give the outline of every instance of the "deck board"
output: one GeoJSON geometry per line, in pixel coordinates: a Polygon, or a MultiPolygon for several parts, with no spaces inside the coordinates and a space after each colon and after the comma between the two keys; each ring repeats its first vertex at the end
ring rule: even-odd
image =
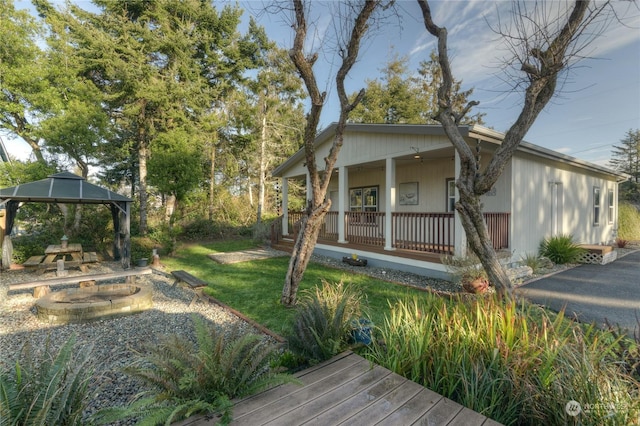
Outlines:
{"type": "MultiPolygon", "coordinates": [[[[500,425],[486,417],[377,365],[373,365],[363,358],[351,352],[345,352],[325,362],[295,374],[302,384],[289,384],[278,386],[234,403],[232,425],[269,425],[273,426],[312,425],[337,425],[342,424],[350,426],[367,425],[439,425],[462,426],[500,425]]],[[[209,419],[204,416],[195,416],[177,424],[181,426],[209,426],[217,424],[217,418],[209,419]]]]}

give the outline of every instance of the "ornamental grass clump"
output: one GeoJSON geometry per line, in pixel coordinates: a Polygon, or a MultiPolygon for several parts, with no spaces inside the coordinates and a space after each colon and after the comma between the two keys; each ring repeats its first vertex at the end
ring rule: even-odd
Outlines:
{"type": "Polygon", "coordinates": [[[547,258],[556,264],[575,263],[585,251],[584,249],[580,247],[573,241],[573,237],[570,235],[563,235],[546,238],[540,243],[539,254],[547,258]]]}
{"type": "Polygon", "coordinates": [[[73,334],[57,351],[47,342],[43,355],[36,355],[32,347],[27,344],[23,348],[13,371],[0,368],[0,425],[84,425],[82,417],[88,401],[88,387],[93,371],[90,361],[92,346],[76,347],[76,338],[73,334]]]}
{"type": "Polygon", "coordinates": [[[457,299],[447,300],[431,295],[397,302],[378,331],[378,338],[365,355],[375,362],[492,419],[507,425],[558,425],[571,424],[598,425],[637,424],[640,413],[640,385],[625,366],[628,360],[619,356],[619,349],[629,341],[593,326],[585,327],[567,320],[563,314],[552,315],[540,308],[524,302],[502,301],[492,297],[469,300],[457,299]],[[568,415],[564,407],[571,400],[577,401],[589,409],[575,418],[568,415]]]}
{"type": "Polygon", "coordinates": [[[352,328],[353,320],[358,321],[362,313],[363,293],[356,287],[352,285],[346,285],[341,281],[337,283],[330,283],[323,280],[322,286],[302,292],[293,321],[291,334],[287,336],[290,350],[304,357],[312,364],[328,359],[342,351],[348,346],[352,328]]]}

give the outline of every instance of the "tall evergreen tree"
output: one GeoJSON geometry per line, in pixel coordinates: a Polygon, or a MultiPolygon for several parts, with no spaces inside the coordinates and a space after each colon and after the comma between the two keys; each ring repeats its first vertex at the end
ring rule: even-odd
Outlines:
{"type": "Polygon", "coordinates": [[[620,142],[620,145],[614,145],[611,159],[609,162],[610,166],[629,175],[630,179],[619,186],[620,193],[618,197],[622,200],[629,201],[637,203],[640,202],[640,129],[633,130],[631,128],[620,142]]]}
{"type": "Polygon", "coordinates": [[[43,153],[40,139],[36,132],[39,121],[46,113],[51,105],[56,103],[56,92],[46,77],[47,70],[44,54],[37,44],[37,40],[42,34],[42,27],[38,21],[25,10],[16,10],[12,0],[0,0],[0,128],[20,137],[29,144],[38,162],[46,163],[43,153]]]}
{"type": "MultiPolygon", "coordinates": [[[[120,0],[95,0],[94,4],[100,9],[100,13],[93,13],[72,5],[61,16],[83,65],[81,77],[90,79],[101,91],[118,139],[111,157],[122,159],[121,164],[137,165],[137,170],[128,173],[139,186],[138,195],[140,203],[140,232],[145,235],[147,228],[147,170],[155,141],[160,135],[187,128],[187,132],[216,131],[209,125],[211,112],[216,110],[225,91],[242,77],[243,72],[255,62],[257,47],[252,35],[242,36],[237,32],[241,11],[237,6],[226,6],[219,13],[211,3],[194,0],[182,1],[160,0],[156,2],[120,0]],[[129,153],[135,157],[127,160],[129,153]]],[[[37,1],[40,14],[51,14],[51,7],[43,0],[37,1]]]]}
{"type": "MultiPolygon", "coordinates": [[[[422,61],[416,74],[410,74],[408,66],[408,57],[398,57],[397,55],[390,59],[382,70],[382,79],[367,80],[366,92],[362,101],[353,111],[350,116],[350,121],[360,123],[411,124],[436,124],[434,117],[438,111],[437,88],[443,78],[434,53],[432,53],[429,61],[422,61]]],[[[456,80],[453,89],[454,97],[453,101],[456,107],[463,107],[467,103],[474,90],[461,91],[461,81],[456,80]]],[[[479,113],[474,115],[465,117],[461,124],[483,123],[482,118],[484,114],[479,113]]],[[[356,92],[350,96],[355,99],[356,92]]]]}

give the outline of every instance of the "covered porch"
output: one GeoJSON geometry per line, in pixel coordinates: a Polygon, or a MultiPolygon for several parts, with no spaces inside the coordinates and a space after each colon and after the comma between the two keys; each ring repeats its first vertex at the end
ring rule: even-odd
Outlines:
{"type": "MultiPolygon", "coordinates": [[[[440,263],[440,255],[455,255],[455,213],[414,213],[392,212],[390,233],[385,230],[386,212],[341,212],[331,211],[326,215],[318,237],[318,243],[340,246],[353,249],[354,252],[369,251],[389,254],[385,247],[390,246],[395,255],[414,259],[440,263]],[[341,242],[338,223],[344,222],[344,242],[341,242]],[[386,234],[390,234],[390,241],[386,241],[386,234]]],[[[297,224],[303,216],[304,212],[288,212],[273,222],[271,236],[271,245],[284,248],[294,243],[298,230],[297,224]],[[286,227],[284,221],[286,216],[286,227]]],[[[484,213],[485,221],[495,250],[509,249],[509,239],[510,213],[484,213]]]]}
{"type": "MultiPolygon", "coordinates": [[[[463,227],[454,206],[459,196],[454,182],[461,169],[459,157],[440,126],[400,125],[395,126],[350,124],[345,135],[343,146],[331,175],[326,196],[331,205],[320,231],[318,243],[334,247],[333,251],[344,253],[376,252],[388,256],[400,256],[439,264],[441,255],[465,256],[468,245],[463,227]]],[[[282,215],[272,228],[272,243],[276,245],[295,239],[298,223],[304,213],[289,208],[290,187],[306,187],[306,202],[311,199],[311,182],[304,155],[301,150],[273,171],[273,176],[282,178],[281,186],[282,215]]],[[[495,249],[502,250],[511,248],[512,202],[511,169],[508,165],[493,189],[481,197],[486,223],[495,249]]],[[[496,149],[492,132],[488,135],[472,134],[465,128],[468,143],[478,157],[481,167],[486,166],[496,149]]],[[[334,130],[331,126],[316,138],[316,159],[328,155],[334,130]]]]}

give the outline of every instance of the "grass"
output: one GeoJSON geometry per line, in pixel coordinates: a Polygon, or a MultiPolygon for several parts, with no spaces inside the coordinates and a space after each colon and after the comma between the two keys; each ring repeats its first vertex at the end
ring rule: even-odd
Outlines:
{"type": "MultiPolygon", "coordinates": [[[[218,264],[206,256],[215,252],[225,252],[255,248],[256,244],[250,240],[233,240],[201,244],[185,245],[179,248],[175,257],[162,259],[162,264],[169,270],[185,270],[211,284],[205,291],[209,295],[241,312],[258,323],[281,335],[289,333],[295,310],[280,305],[280,297],[289,261],[288,257],[273,258],[256,261],[231,264],[218,264]]],[[[343,282],[360,288],[366,295],[365,304],[373,322],[377,324],[383,321],[384,315],[389,309],[389,304],[413,295],[424,294],[421,290],[404,287],[363,275],[345,273],[347,272],[311,262],[306,271],[299,291],[320,286],[323,280],[330,282],[343,282]]]]}

